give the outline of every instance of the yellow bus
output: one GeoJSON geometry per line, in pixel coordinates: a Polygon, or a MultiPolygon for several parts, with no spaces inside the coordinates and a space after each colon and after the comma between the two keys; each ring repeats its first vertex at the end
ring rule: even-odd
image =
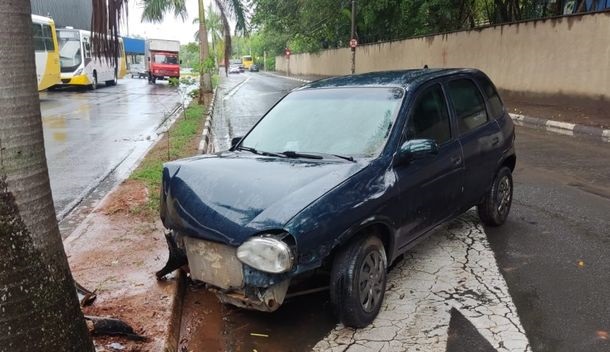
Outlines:
{"type": "Polygon", "coordinates": [[[50,18],[36,15],[31,15],[32,22],[36,69],[38,90],[42,91],[60,83],[60,62],[58,46],[54,21],[50,18]]]}
{"type": "Polygon", "coordinates": [[[92,89],[96,89],[99,83],[104,82],[106,86],[111,86],[116,85],[118,79],[124,77],[127,71],[125,53],[123,46],[123,40],[119,37],[119,57],[116,62],[109,57],[104,57],[98,58],[95,54],[92,46],[91,35],[90,31],[68,28],[63,28],[57,29],[57,34],[59,42],[59,48],[61,71],[61,82],[63,85],[82,86],[86,86],[92,89]]]}
{"type": "Polygon", "coordinates": [[[248,55],[246,56],[242,56],[241,61],[241,63],[244,68],[244,69],[249,70],[252,64],[253,64],[253,60],[252,56],[248,55]]]}

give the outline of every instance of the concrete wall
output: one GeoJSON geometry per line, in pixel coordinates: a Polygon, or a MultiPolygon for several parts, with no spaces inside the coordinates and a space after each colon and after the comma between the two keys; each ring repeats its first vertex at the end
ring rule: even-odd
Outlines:
{"type": "MultiPolygon", "coordinates": [[[[427,64],[431,67],[473,67],[485,71],[500,89],[511,91],[547,95],[574,95],[591,98],[610,98],[610,12],[603,12],[519,23],[485,28],[479,30],[465,31],[377,44],[363,45],[356,50],[356,73],[422,67],[427,64]]],[[[340,75],[349,74],[351,67],[351,51],[347,48],[324,51],[318,54],[304,54],[292,55],[289,61],[283,57],[276,57],[276,70],[298,75],[340,75]]]]}

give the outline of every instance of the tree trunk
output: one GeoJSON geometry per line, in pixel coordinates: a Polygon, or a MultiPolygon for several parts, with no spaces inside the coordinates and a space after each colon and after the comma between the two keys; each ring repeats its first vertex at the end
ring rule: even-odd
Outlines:
{"type": "Polygon", "coordinates": [[[57,224],[50,187],[44,148],[43,135],[36,81],[33,39],[29,0],[2,0],[0,5],[0,76],[4,78],[0,84],[0,170],[0,351],[94,351],[77,298],[73,281],[57,224]]]}
{"type": "Polygon", "coordinates": [[[205,22],[205,15],[204,0],[198,0],[199,8],[199,30],[200,52],[200,61],[201,65],[200,78],[200,87],[199,104],[204,104],[204,93],[208,93],[212,91],[212,87],[211,82],[210,75],[204,67],[206,61],[209,55],[209,49],[207,32],[205,22]]]}

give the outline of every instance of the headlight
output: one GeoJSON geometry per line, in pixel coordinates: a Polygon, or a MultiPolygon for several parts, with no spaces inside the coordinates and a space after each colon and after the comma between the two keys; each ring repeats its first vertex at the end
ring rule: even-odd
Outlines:
{"type": "Polygon", "coordinates": [[[270,237],[255,237],[243,243],[237,250],[237,256],[240,261],[254,268],[265,272],[274,273],[282,273],[288,271],[292,268],[294,258],[291,250],[286,242],[270,237]]]}

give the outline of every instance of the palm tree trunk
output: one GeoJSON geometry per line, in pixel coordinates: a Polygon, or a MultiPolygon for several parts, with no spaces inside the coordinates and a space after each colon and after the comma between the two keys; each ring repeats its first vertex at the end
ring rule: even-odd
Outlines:
{"type": "Polygon", "coordinates": [[[204,0],[198,0],[199,10],[199,28],[200,50],[200,61],[201,65],[200,72],[200,85],[199,104],[204,104],[204,93],[212,92],[212,87],[211,82],[210,75],[205,68],[205,63],[209,55],[209,49],[207,33],[205,21],[205,15],[204,0]]]}
{"type": "Polygon", "coordinates": [[[5,78],[0,83],[0,168],[0,351],[94,351],[77,298],[72,278],[57,225],[48,176],[38,95],[37,91],[29,0],[14,1],[0,1],[0,61],[0,76],[5,78]]]}

